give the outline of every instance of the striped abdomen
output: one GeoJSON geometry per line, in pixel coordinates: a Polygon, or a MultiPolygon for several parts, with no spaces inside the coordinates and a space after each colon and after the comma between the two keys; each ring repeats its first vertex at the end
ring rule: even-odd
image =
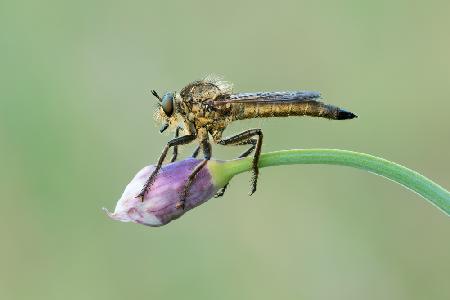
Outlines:
{"type": "Polygon", "coordinates": [[[255,118],[280,117],[297,116],[308,116],[339,120],[355,118],[357,116],[352,113],[335,106],[326,104],[315,100],[307,100],[298,102],[288,101],[284,102],[282,101],[274,103],[268,102],[247,103],[243,102],[239,103],[232,103],[231,107],[233,119],[235,120],[239,120],[255,118]]]}
{"type": "Polygon", "coordinates": [[[320,93],[311,91],[285,91],[283,92],[266,92],[246,93],[230,94],[227,98],[213,101],[213,105],[219,107],[223,106],[227,108],[227,112],[233,120],[238,120],[254,118],[278,117],[299,116],[310,116],[339,120],[356,118],[356,115],[352,113],[335,106],[326,104],[319,101],[320,97],[320,93]]]}

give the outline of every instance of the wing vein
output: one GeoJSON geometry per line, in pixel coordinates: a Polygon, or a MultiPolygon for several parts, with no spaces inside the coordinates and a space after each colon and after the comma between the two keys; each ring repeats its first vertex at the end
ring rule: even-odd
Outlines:
{"type": "Polygon", "coordinates": [[[285,103],[294,102],[311,101],[316,100],[320,98],[320,93],[312,91],[287,91],[285,92],[268,92],[246,93],[231,94],[228,98],[223,99],[214,101],[214,105],[218,105],[230,103],[285,103]]]}

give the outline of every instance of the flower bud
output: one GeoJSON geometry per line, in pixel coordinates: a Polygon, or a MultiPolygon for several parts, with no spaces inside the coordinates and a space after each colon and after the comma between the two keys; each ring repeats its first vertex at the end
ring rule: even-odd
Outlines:
{"type": "Polygon", "coordinates": [[[126,187],[120,199],[118,201],[114,213],[110,213],[108,210],[104,209],[111,218],[117,220],[125,222],[132,222],[152,226],[162,226],[181,216],[187,211],[205,202],[214,196],[216,192],[228,182],[231,176],[225,176],[226,172],[220,172],[218,167],[224,163],[217,161],[209,161],[207,165],[197,174],[189,190],[184,209],[177,208],[177,204],[180,200],[181,194],[185,186],[187,179],[194,169],[202,161],[192,158],[168,164],[162,166],[157,175],[155,180],[145,195],[143,201],[136,197],[155,168],[155,166],[148,166],[139,171],[136,175],[126,187]]]}

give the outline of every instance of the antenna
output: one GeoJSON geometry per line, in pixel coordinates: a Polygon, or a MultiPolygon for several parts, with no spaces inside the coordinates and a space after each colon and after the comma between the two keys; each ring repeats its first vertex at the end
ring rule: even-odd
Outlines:
{"type": "Polygon", "coordinates": [[[152,95],[156,97],[161,103],[162,101],[162,100],[158,94],[155,90],[151,90],[152,95]]]}

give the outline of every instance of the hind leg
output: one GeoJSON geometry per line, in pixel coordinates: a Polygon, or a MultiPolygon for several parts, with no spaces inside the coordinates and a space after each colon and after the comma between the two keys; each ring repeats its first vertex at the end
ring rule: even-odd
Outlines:
{"type": "MultiPolygon", "coordinates": [[[[258,164],[262,146],[263,134],[261,129],[250,129],[231,137],[220,140],[217,144],[224,145],[238,145],[249,140],[255,140],[251,138],[258,135],[255,148],[254,146],[255,151],[252,163],[253,175],[251,181],[251,187],[250,196],[256,191],[257,183],[259,172],[258,164]]],[[[253,149],[253,145],[250,149],[243,153],[244,154],[249,155],[253,149]]]]}
{"type": "MultiPolygon", "coordinates": [[[[239,154],[238,158],[242,158],[246,157],[252,153],[256,147],[257,141],[257,140],[252,138],[248,140],[234,145],[244,145],[251,144],[252,146],[240,155],[239,154]]],[[[214,197],[217,198],[222,197],[224,194],[229,184],[228,182],[224,187],[223,187],[216,193],[214,197]]]]}

